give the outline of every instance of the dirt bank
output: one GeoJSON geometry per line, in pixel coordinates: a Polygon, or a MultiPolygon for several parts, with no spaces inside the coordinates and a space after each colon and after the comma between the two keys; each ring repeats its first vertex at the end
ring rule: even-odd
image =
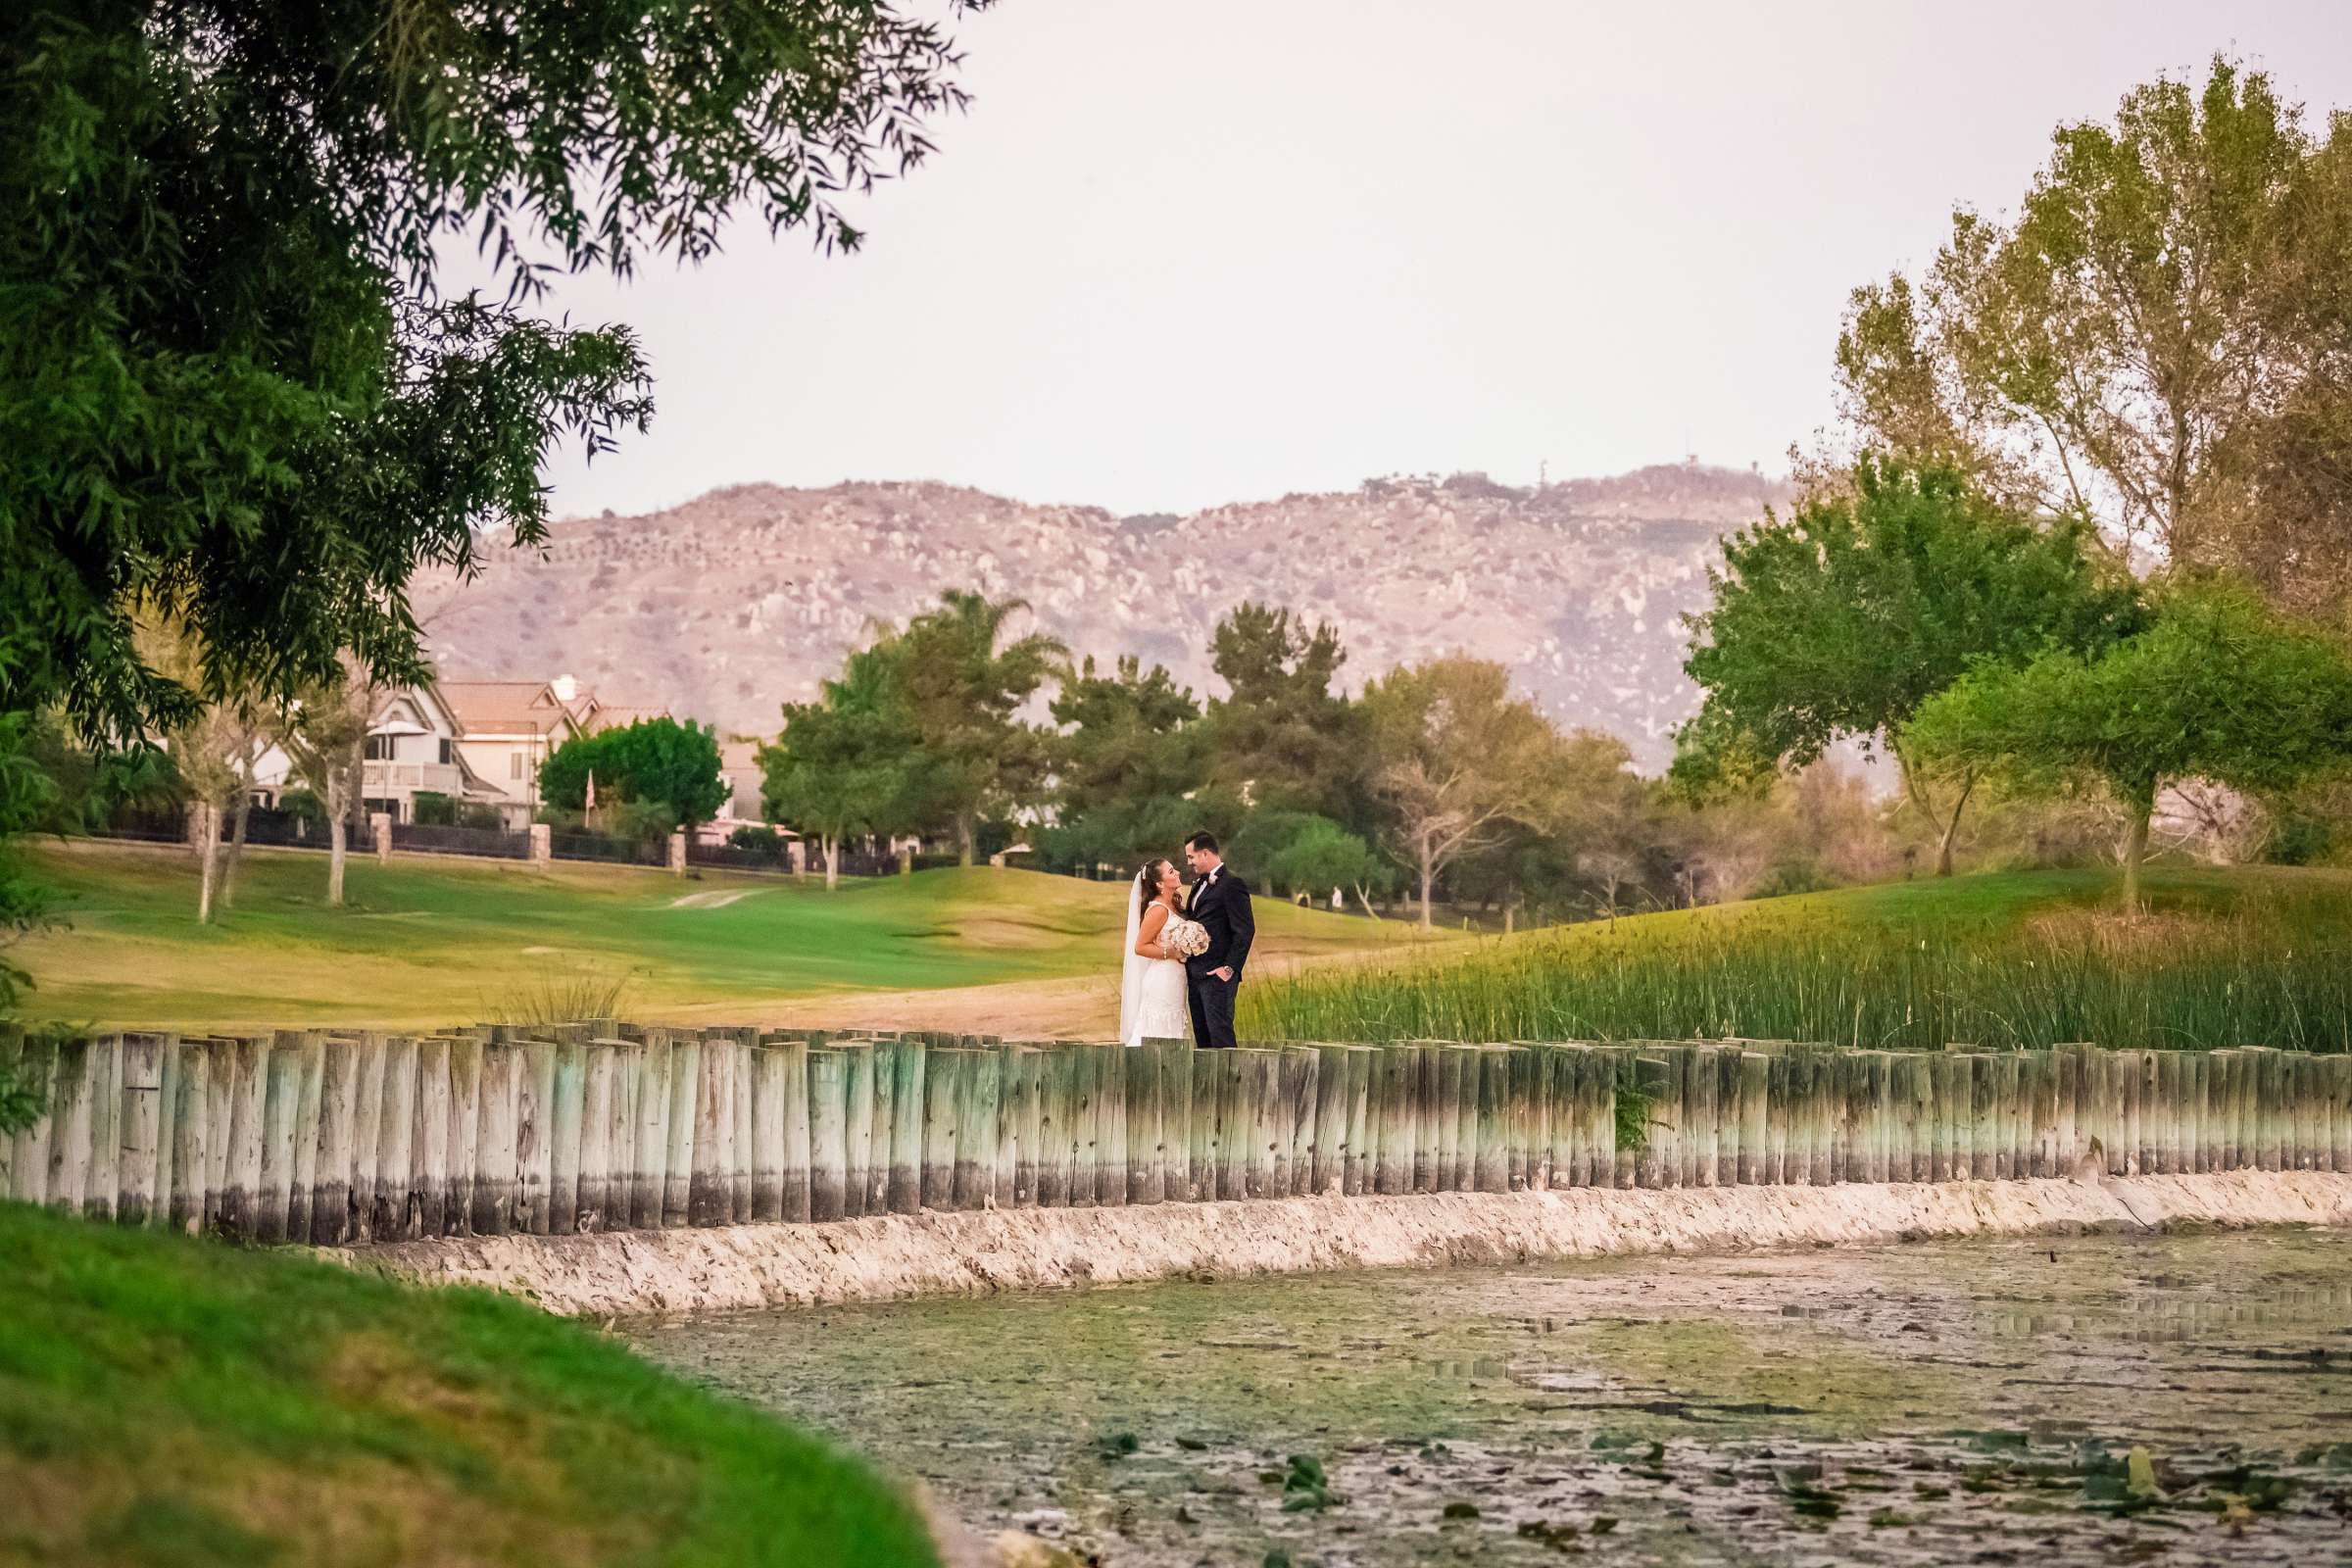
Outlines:
{"type": "Polygon", "coordinates": [[[2093,1227],[2352,1225],[2352,1173],[2242,1172],[2087,1181],[2029,1181],[1663,1191],[1582,1190],[1502,1195],[1460,1194],[893,1216],[828,1224],[749,1226],[564,1237],[482,1238],[376,1247],[342,1254],[352,1263],[422,1281],[484,1285],[515,1293],[565,1315],[690,1313],[1153,1280],[1709,1250],[2064,1231],[2093,1227]]]}

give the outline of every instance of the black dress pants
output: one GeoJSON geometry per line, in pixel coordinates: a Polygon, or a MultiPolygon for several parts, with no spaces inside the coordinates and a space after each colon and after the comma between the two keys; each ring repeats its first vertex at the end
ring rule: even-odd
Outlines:
{"type": "Polygon", "coordinates": [[[1199,1049],[1231,1049],[1237,1046],[1234,1024],[1235,1000],[1239,979],[1221,980],[1211,973],[1188,974],[1189,1004],[1196,1044],[1199,1049]]]}

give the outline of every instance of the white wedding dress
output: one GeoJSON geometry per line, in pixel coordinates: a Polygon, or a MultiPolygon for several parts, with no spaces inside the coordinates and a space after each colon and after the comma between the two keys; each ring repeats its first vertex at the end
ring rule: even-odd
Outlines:
{"type": "Polygon", "coordinates": [[[1179,959],[1147,957],[1134,953],[1140,929],[1142,879],[1140,873],[1130,890],[1122,948],[1123,959],[1119,1041],[1127,1047],[1139,1047],[1145,1039],[1190,1039],[1191,1027],[1185,964],[1179,959]]]}

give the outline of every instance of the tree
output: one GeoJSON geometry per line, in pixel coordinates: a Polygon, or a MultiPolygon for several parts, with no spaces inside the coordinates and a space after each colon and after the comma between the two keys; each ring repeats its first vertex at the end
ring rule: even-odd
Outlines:
{"type": "Polygon", "coordinates": [[[1209,703],[1203,740],[1207,780],[1241,794],[1251,808],[1296,808],[1353,823],[1365,816],[1363,720],[1343,695],[1332,690],[1346,659],[1336,627],[1321,621],[1311,630],[1289,611],[1244,602],[1219,622],[1212,637],[1212,667],[1229,688],[1227,697],[1209,703]]]}
{"type": "Polygon", "coordinates": [[[377,688],[357,661],[348,661],[332,679],[311,683],[299,690],[284,710],[276,737],[298,775],[322,804],[329,836],[327,906],[334,908],[343,906],[350,824],[363,792],[366,741],[376,708],[377,688]]]}
{"type": "MultiPolygon", "coordinates": [[[[227,904],[220,843],[223,816],[249,799],[252,768],[260,746],[260,722],[243,693],[231,693],[217,701],[199,703],[180,710],[164,735],[199,860],[198,922],[210,923],[216,903],[227,904]]],[[[136,627],[135,640],[141,660],[168,679],[186,681],[194,678],[203,662],[200,644],[184,627],[155,620],[136,627]]],[[[226,871],[233,876],[233,853],[226,871]]]]}
{"type": "Polygon", "coordinates": [[[940,608],[913,618],[903,632],[885,638],[893,676],[922,754],[921,776],[957,837],[961,864],[974,863],[975,826],[982,815],[1038,792],[1051,767],[1054,742],[1047,733],[1015,721],[1016,713],[1066,661],[1067,651],[1059,642],[1037,632],[1007,640],[1006,627],[1028,606],[1019,600],[992,601],[977,593],[953,590],[943,593],[940,608]]]}
{"type": "Polygon", "coordinates": [[[730,795],[713,727],[663,715],[568,739],[548,757],[539,777],[542,800],[565,811],[585,808],[589,777],[594,776],[599,802],[622,801],[659,808],[666,827],[691,826],[710,819],[730,795]]]}
{"type": "Polygon", "coordinates": [[[1530,702],[1510,696],[1507,673],[1496,663],[1454,655],[1401,669],[1367,685],[1362,701],[1376,759],[1371,787],[1391,814],[1391,832],[1399,854],[1419,874],[1420,925],[1429,930],[1434,882],[1458,856],[1486,844],[1503,823],[1542,824],[1553,813],[1561,736],[1530,702]]]}
{"type": "Polygon", "coordinates": [[[273,703],[339,677],[347,649],[377,678],[414,677],[421,665],[405,590],[421,565],[470,570],[485,540],[544,537],[543,455],[564,434],[599,452],[651,416],[646,368],[626,329],[580,330],[524,315],[548,266],[630,272],[645,255],[708,256],[729,210],[748,204],[774,229],[802,227],[827,246],[858,241],[833,202],[928,153],[922,118],[960,103],[952,46],[937,28],[868,0],[746,0],[719,19],[692,0],[513,0],[483,7],[385,6],[378,0],[24,0],[0,10],[0,712],[58,703],[90,741],[122,745],[192,719],[198,698],[250,688],[273,703]],[[439,241],[470,232],[509,287],[505,301],[444,295],[434,277],[439,241]],[[192,686],[143,662],[131,637],[134,612],[187,626],[204,662],[192,686]]]}
{"type": "Polygon", "coordinates": [[[1378,920],[1370,895],[1386,891],[1393,871],[1367,842],[1328,818],[1309,815],[1264,862],[1268,879],[1295,894],[1318,895],[1325,889],[1352,891],[1367,914],[1378,920]]]}
{"type": "Polygon", "coordinates": [[[784,705],[782,729],[775,742],[759,750],[764,814],[816,838],[823,858],[827,891],[838,888],[840,847],[844,840],[903,826],[918,761],[911,720],[901,704],[888,651],[871,648],[852,653],[839,679],[825,681],[817,703],[784,705]]]}
{"type": "Polygon", "coordinates": [[[1111,674],[1100,674],[1092,655],[1076,670],[1065,674],[1049,706],[1051,716],[1065,729],[1054,756],[1058,802],[1065,815],[1074,817],[1102,807],[1182,794],[1199,782],[1200,708],[1189,689],[1179,686],[1163,665],[1155,664],[1145,674],[1136,656],[1120,656],[1111,674]]]}
{"type": "MultiPolygon", "coordinates": [[[[2352,122],[2338,116],[2319,143],[2265,74],[2217,56],[2201,89],[2165,77],[2127,92],[2112,122],[2062,125],[2012,224],[1963,210],[1927,273],[1856,289],[1836,352],[1841,413],[1867,445],[1960,461],[1978,481],[2020,510],[2090,515],[2117,540],[2146,544],[2172,563],[2276,573],[2313,496],[2293,493],[2313,452],[2352,455],[2352,378],[2345,375],[2345,270],[2352,253],[2352,122]]],[[[2339,536],[2297,562],[2351,584],[2352,545],[2339,536]]]]}
{"type": "Polygon", "coordinates": [[[2352,661],[2332,639],[2282,620],[2248,591],[2218,582],[2180,585],[2163,600],[2149,627],[2092,653],[2051,649],[2021,668],[1986,663],[1924,704],[1906,729],[1905,745],[1924,755],[1958,757],[1979,767],[1994,767],[2024,789],[2049,793],[2093,781],[2109,789],[2127,815],[2122,902],[2129,910],[2139,905],[2139,878],[2156,795],[2170,782],[2202,777],[2246,790],[2285,789],[2352,763],[2352,661]]]}
{"type": "Polygon", "coordinates": [[[1684,667],[1704,693],[1700,710],[1680,734],[1671,777],[1693,798],[1762,783],[1779,769],[1810,764],[1840,737],[1892,753],[1908,800],[1938,836],[1937,875],[1951,874],[1954,840],[1976,778],[1963,763],[1945,789],[1902,750],[1901,728],[1923,702],[1983,661],[2021,664],[2045,648],[2093,650],[2139,624],[2138,591],[2128,575],[2089,546],[2089,525],[2074,517],[2035,523],[1994,503],[1954,466],[1866,457],[1853,468],[1851,491],[1813,494],[1785,520],[1774,514],[1723,542],[1723,568],[1709,572],[1714,602],[1686,620],[1692,642],[1684,667]]]}

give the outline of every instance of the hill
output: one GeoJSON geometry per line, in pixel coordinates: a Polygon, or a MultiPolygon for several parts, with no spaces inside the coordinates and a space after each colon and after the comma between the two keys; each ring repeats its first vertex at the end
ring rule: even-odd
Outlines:
{"type": "Polygon", "coordinates": [[[0,1531],[0,1558],[10,1562],[239,1568],[262,1564],[428,1563],[463,1568],[616,1563],[921,1565],[938,1559],[914,1508],[858,1461],[746,1405],[720,1398],[657,1370],[612,1340],[484,1291],[402,1287],[300,1256],[85,1223],[0,1201],[0,1483],[11,1501],[0,1531]]]}
{"type": "Polygon", "coordinates": [[[659,702],[730,732],[771,734],[780,703],[808,698],[874,619],[903,620],[954,587],[1029,600],[1043,628],[1099,660],[1129,652],[1165,663],[1200,694],[1212,687],[1206,649],[1215,620],[1244,598],[1288,606],[1343,628],[1354,683],[1420,657],[1461,650],[1502,662],[1558,720],[1619,733],[1648,767],[1666,760],[1668,731],[1692,708],[1678,615],[1701,605],[1718,538],[1786,497],[1783,488],[1753,474],[1688,465],[1519,489],[1471,475],[1381,479],[1347,493],[1298,494],[1190,514],[1117,516],[1095,507],[1032,505],[937,483],[850,483],[814,490],[754,485],[717,490],[663,513],[562,521],[541,555],[495,548],[477,578],[420,577],[415,599],[441,669],[463,679],[573,673],[620,702],[659,702]]]}
{"type": "MultiPolygon", "coordinates": [[[[352,862],[346,908],[323,907],[323,860],[298,852],[248,854],[235,906],[213,926],[196,925],[193,860],[172,852],[85,845],[35,851],[41,879],[62,890],[67,928],[31,936],[11,954],[33,973],[32,1016],[118,1029],[349,1025],[422,1027],[503,1016],[595,1016],[625,1010],[657,1020],[871,1022],[914,992],[1067,981],[1046,1028],[1102,1040],[1115,1031],[1115,984],[1125,887],[1015,870],[949,868],[824,889],[781,879],[711,875],[684,881],[659,871],[559,864],[538,873],[514,864],[420,857],[352,862]],[[623,1007],[594,998],[624,986],[623,1007]]],[[[1405,928],[1261,900],[1257,971],[1409,939],[1405,928]]],[[[896,1024],[1025,1035],[1027,1028],[936,1021],[931,1011],[896,1024]]]]}

